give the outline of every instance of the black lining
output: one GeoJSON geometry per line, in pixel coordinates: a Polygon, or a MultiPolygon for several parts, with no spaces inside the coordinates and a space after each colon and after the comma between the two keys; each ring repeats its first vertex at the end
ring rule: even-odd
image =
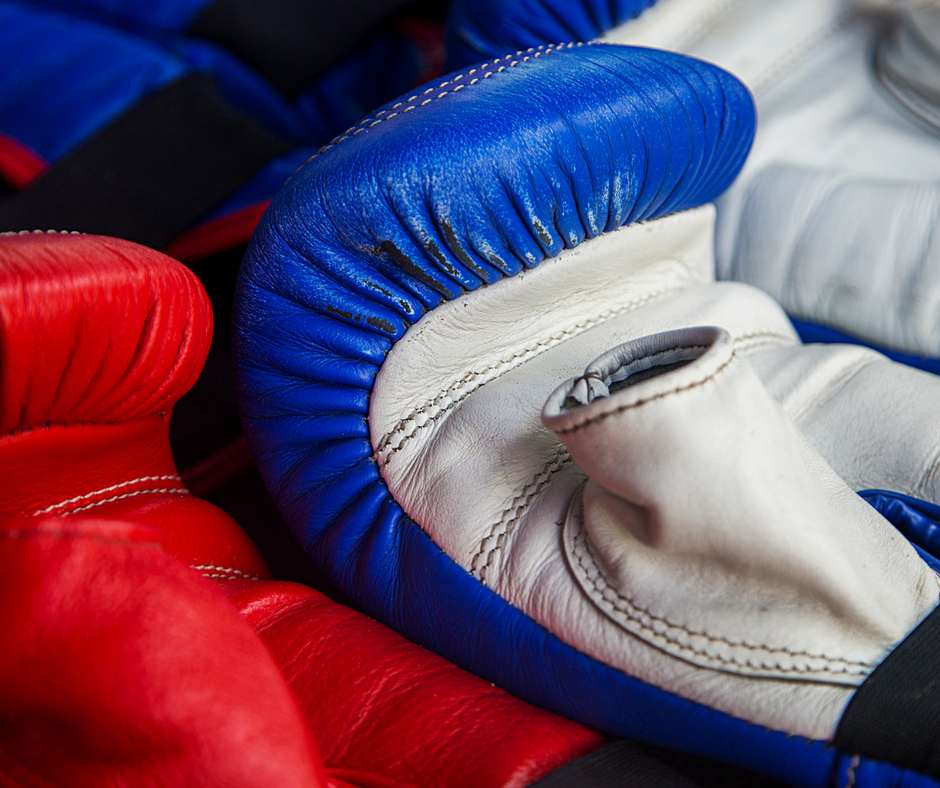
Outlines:
{"type": "Polygon", "coordinates": [[[940,609],[935,609],[868,677],[855,693],[843,714],[833,744],[843,751],[893,763],[940,779],[940,609]]]}
{"type": "Polygon", "coordinates": [[[11,197],[0,198],[0,230],[74,230],[123,238],[161,249],[187,227],[243,185],[262,166],[291,147],[268,131],[260,122],[231,108],[219,95],[210,76],[200,74],[187,76],[153,93],[66,156],[35,181],[11,197]]]}
{"type": "Polygon", "coordinates": [[[407,0],[287,0],[216,0],[204,9],[189,27],[188,34],[215,42],[237,55],[262,74],[289,98],[295,98],[320,74],[350,51],[383,22],[407,4],[407,0]]]}
{"type": "Polygon", "coordinates": [[[636,744],[628,741],[619,741],[562,766],[533,783],[529,788],[626,788],[697,788],[696,784],[686,777],[674,771],[653,756],[643,752],[636,744]]]}

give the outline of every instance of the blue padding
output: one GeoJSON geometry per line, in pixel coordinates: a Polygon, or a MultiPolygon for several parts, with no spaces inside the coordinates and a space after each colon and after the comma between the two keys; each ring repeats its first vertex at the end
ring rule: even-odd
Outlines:
{"type": "Polygon", "coordinates": [[[903,534],[918,550],[925,561],[936,571],[940,572],[940,506],[905,495],[883,490],[866,490],[858,493],[873,506],[903,534]]]}
{"type": "Polygon", "coordinates": [[[893,360],[934,374],[940,374],[940,358],[934,358],[918,356],[903,353],[885,348],[871,342],[842,332],[830,327],[792,318],[790,319],[804,343],[851,344],[872,348],[893,360]]]}
{"type": "Polygon", "coordinates": [[[392,499],[374,461],[366,419],[368,396],[388,349],[424,311],[463,292],[519,272],[607,230],[704,204],[722,192],[740,170],[754,133],[754,111],[749,95],[736,79],[709,64],[660,51],[611,46],[577,46],[547,50],[526,60],[512,57],[445,78],[436,86],[388,105],[327,147],[295,176],[272,203],[246,253],[236,296],[233,339],[237,383],[246,433],[264,479],[297,537],[324,573],[365,610],[417,642],[533,703],[613,734],[717,758],[807,788],[827,788],[842,775],[855,774],[857,788],[938,787],[936,782],[885,764],[854,762],[822,743],[773,732],[674,696],[577,652],[481,584],[441,551],[392,499]]]}
{"type": "Polygon", "coordinates": [[[447,43],[447,67],[453,69],[462,68],[476,62],[543,45],[594,40],[609,30],[637,16],[657,0],[546,0],[453,0],[449,9],[447,43]]]}
{"type": "Polygon", "coordinates": [[[187,71],[186,65],[154,46],[115,31],[22,3],[0,1],[0,131],[23,142],[51,163],[56,161],[147,95],[182,77],[187,71]]]}

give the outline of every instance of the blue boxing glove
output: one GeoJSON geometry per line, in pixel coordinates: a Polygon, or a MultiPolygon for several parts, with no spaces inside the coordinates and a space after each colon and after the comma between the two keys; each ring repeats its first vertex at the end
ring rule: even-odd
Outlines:
{"type": "MultiPolygon", "coordinates": [[[[719,277],[752,283],[772,294],[795,319],[801,335],[809,341],[846,341],[873,346],[909,364],[940,373],[940,327],[936,319],[940,280],[934,230],[937,223],[940,174],[940,56],[940,12],[928,3],[896,3],[889,0],[799,0],[795,2],[662,0],[637,19],[604,24],[593,30],[574,23],[595,8],[591,0],[582,0],[559,10],[547,2],[516,0],[495,4],[488,15],[468,24],[477,4],[455,0],[449,38],[482,41],[478,57],[501,56],[516,43],[506,32],[518,30],[525,5],[529,32],[547,24],[571,27],[564,40],[601,40],[680,51],[713,62],[737,75],[754,92],[762,121],[751,158],[732,188],[718,203],[717,254],[719,277]]],[[[526,46],[555,43],[560,32],[526,35],[526,46]]]]}
{"type": "Polygon", "coordinates": [[[388,105],[322,150],[275,199],[248,248],[236,297],[233,340],[239,398],[249,444],[280,509],[314,561],[361,607],[414,640],[530,701],[616,735],[709,756],[803,787],[937,786],[938,766],[930,654],[939,624],[937,559],[907,539],[853,491],[877,487],[928,501],[883,494],[877,502],[928,548],[933,525],[924,515],[940,498],[940,471],[930,425],[940,419],[940,380],[855,346],[804,347],[778,304],[753,286],[715,282],[712,206],[744,164],[756,120],[748,92],[734,77],[706,63],[659,51],[587,44],[544,48],[471,68],[388,105]],[[910,400],[903,415],[886,407],[903,394],[910,400]]]}
{"type": "Polygon", "coordinates": [[[342,3],[305,0],[269,0],[263,4],[244,0],[161,0],[155,3],[138,0],[27,0],[34,4],[123,31],[168,50],[195,69],[212,73],[224,98],[242,111],[260,118],[280,135],[299,144],[319,146],[361,118],[367,112],[423,79],[442,37],[435,28],[431,41],[426,40],[430,22],[395,23],[408,0],[355,0],[342,3]]]}
{"type": "Polygon", "coordinates": [[[164,250],[185,231],[189,233],[190,259],[247,241],[266,202],[313,151],[295,148],[255,119],[233,108],[218,92],[212,79],[157,47],[126,34],[27,4],[8,0],[0,3],[0,181],[8,181],[8,193],[0,198],[0,231],[56,228],[112,235],[164,250]],[[16,177],[27,170],[29,178],[16,177]]]}

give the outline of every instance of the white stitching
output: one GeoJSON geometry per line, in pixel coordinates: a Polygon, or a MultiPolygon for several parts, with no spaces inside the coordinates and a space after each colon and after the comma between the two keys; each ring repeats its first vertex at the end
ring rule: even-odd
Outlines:
{"type": "Polygon", "coordinates": [[[856,773],[860,763],[860,755],[854,755],[851,760],[849,769],[847,773],[847,779],[846,788],[854,788],[856,784],[856,773]]]}
{"type": "Polygon", "coordinates": [[[100,489],[96,491],[69,499],[37,511],[32,514],[37,515],[42,515],[67,506],[74,503],[84,500],[109,492],[136,484],[152,481],[178,481],[182,484],[181,478],[177,475],[162,475],[158,476],[148,476],[142,477],[100,489]]]}
{"type": "Polygon", "coordinates": [[[90,504],[86,506],[71,510],[68,514],[73,514],[116,501],[146,494],[169,494],[190,495],[189,491],[184,488],[169,488],[165,489],[146,489],[124,494],[90,504]]]}
{"type": "MultiPolygon", "coordinates": [[[[320,155],[343,142],[366,128],[371,128],[386,120],[392,119],[399,112],[382,117],[388,110],[383,110],[373,115],[369,116],[317,151],[306,163],[308,164],[320,155]]],[[[483,63],[465,73],[426,90],[392,106],[393,110],[408,104],[430,93],[474,74],[478,71],[490,67],[495,67],[500,61],[519,56],[522,52],[517,52],[489,63],[483,63]]],[[[530,57],[525,57],[502,66],[493,71],[485,72],[482,78],[487,79],[494,74],[502,72],[523,62],[527,62],[530,57]]],[[[560,44],[539,49],[532,57],[537,57],[551,52],[572,48],[572,44],[565,45],[560,44]]],[[[448,91],[444,91],[419,105],[424,106],[433,100],[442,98],[450,93],[456,92],[467,85],[461,85],[448,91]]],[[[476,78],[468,83],[474,84],[481,79],[476,78]]],[[[416,108],[412,106],[402,111],[406,112],[416,108]]],[[[582,46],[583,42],[576,45],[582,46]]]]}
{"type": "Polygon", "coordinates": [[[232,579],[232,575],[248,579],[257,580],[262,580],[259,576],[248,574],[237,569],[212,565],[192,565],[191,568],[198,570],[213,570],[218,573],[225,573],[223,574],[210,574],[202,571],[203,576],[211,578],[221,578],[232,579]]]}

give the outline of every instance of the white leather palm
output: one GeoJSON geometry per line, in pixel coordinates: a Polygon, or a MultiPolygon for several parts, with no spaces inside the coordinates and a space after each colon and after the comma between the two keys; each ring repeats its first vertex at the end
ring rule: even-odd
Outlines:
{"type": "MultiPolygon", "coordinates": [[[[718,203],[717,252],[719,277],[749,282],[771,293],[792,315],[832,326],[882,345],[929,357],[940,355],[940,327],[936,318],[940,297],[940,250],[932,233],[940,220],[940,141],[881,86],[872,69],[872,50],[886,17],[870,9],[923,4],[831,0],[661,0],[638,19],[607,33],[606,40],[678,50],[717,63],[739,76],[754,92],[759,112],[758,132],[752,152],[738,179],[718,203]]],[[[893,40],[878,39],[894,73],[909,75],[898,83],[940,84],[940,73],[925,76],[926,67],[893,40]]],[[[912,18],[927,36],[940,31],[936,8],[918,9],[912,18]]],[[[926,107],[940,122],[940,109],[926,107]]]]}
{"type": "MultiPolygon", "coordinates": [[[[521,275],[461,296],[424,315],[388,353],[369,400],[372,443],[382,474],[396,500],[452,559],[559,638],[597,659],[669,691],[768,727],[817,738],[830,738],[854,687],[938,601],[937,581],[906,541],[852,493],[797,432],[797,423],[835,469],[873,486],[921,485],[936,476],[936,449],[924,435],[923,424],[940,423],[940,378],[904,368],[858,348],[828,347],[822,352],[801,346],[785,314],[767,294],[745,284],[714,282],[713,207],[707,207],[629,227],[584,243],[521,275]],[[735,373],[718,396],[694,398],[691,390],[647,410],[656,417],[629,437],[614,430],[615,446],[593,441],[570,451],[540,420],[541,408],[553,391],[609,349],[665,330],[717,325],[727,333],[722,352],[733,355],[735,373]],[[648,553],[644,571],[624,551],[624,495],[597,468],[642,469],[642,475],[623,484],[640,485],[658,513],[652,526],[678,554],[648,553]],[[916,395],[898,418],[883,407],[902,387],[914,386],[916,395]],[[718,439],[728,451],[712,452],[718,439]]],[[[699,373],[700,359],[662,377],[662,381],[699,373]]]]}

